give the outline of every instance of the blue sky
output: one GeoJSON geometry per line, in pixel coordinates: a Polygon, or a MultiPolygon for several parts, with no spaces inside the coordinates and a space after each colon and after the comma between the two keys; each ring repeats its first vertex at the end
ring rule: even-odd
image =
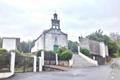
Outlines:
{"type": "Polygon", "coordinates": [[[51,27],[51,21],[50,21],[53,16],[53,13],[56,11],[60,20],[61,20],[61,30],[66,33],[68,33],[68,35],[69,39],[74,40],[78,40],[78,36],[82,35],[85,36],[91,33],[97,31],[95,30],[102,29],[106,35],[112,32],[119,32],[120,30],[120,4],[120,0],[0,0],[0,36],[3,37],[20,37],[22,41],[23,40],[26,40],[24,41],[36,39],[43,31],[43,30],[48,29],[51,27]]]}

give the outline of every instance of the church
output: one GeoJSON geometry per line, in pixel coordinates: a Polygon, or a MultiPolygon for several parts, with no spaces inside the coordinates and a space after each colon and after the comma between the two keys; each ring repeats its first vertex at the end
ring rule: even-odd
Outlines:
{"type": "Polygon", "coordinates": [[[58,16],[55,12],[53,15],[53,19],[51,19],[51,28],[47,30],[44,30],[42,34],[35,40],[35,45],[31,50],[31,52],[35,52],[39,50],[49,50],[56,51],[58,48],[63,47],[64,47],[68,48],[68,35],[65,33],[61,31],[60,24],[60,19],[59,21],[58,16]]]}

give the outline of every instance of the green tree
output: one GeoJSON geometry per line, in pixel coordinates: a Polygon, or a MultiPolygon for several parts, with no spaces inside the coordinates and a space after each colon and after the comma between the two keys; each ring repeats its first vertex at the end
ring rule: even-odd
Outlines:
{"type": "Polygon", "coordinates": [[[2,38],[0,36],[0,48],[2,48],[2,38]]]}
{"type": "Polygon", "coordinates": [[[22,43],[21,41],[18,47],[18,50],[21,52],[28,53],[26,52],[31,52],[31,48],[34,46],[34,42],[33,41],[29,41],[27,42],[23,41],[22,43]]]}
{"type": "Polygon", "coordinates": [[[74,42],[70,40],[68,42],[68,49],[69,49],[73,52],[78,52],[78,42],[74,42]]]}
{"type": "Polygon", "coordinates": [[[104,42],[108,47],[109,52],[110,56],[115,53],[117,53],[120,49],[120,47],[117,45],[120,45],[119,43],[112,40],[109,36],[105,35],[103,35],[103,32],[100,28],[99,30],[87,36],[88,39],[93,40],[100,42],[104,42]]]}
{"type": "Polygon", "coordinates": [[[112,39],[113,40],[117,42],[120,42],[120,34],[116,32],[117,33],[112,32],[111,34],[110,32],[110,36],[112,39]]]}
{"type": "Polygon", "coordinates": [[[99,30],[87,36],[86,37],[91,40],[99,41],[100,42],[104,42],[104,37],[103,32],[100,28],[99,30]]]}
{"type": "Polygon", "coordinates": [[[112,54],[117,53],[119,53],[119,48],[120,50],[119,46],[120,45],[116,43],[118,42],[112,41],[108,43],[109,55],[112,56],[112,54]]]}

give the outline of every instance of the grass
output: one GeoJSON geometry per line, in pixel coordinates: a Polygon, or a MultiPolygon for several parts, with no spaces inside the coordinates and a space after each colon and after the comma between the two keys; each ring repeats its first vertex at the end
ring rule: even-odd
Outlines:
{"type": "Polygon", "coordinates": [[[24,66],[17,68],[15,68],[15,72],[19,73],[26,72],[32,72],[33,70],[33,68],[31,67],[25,67],[25,72],[24,70],[24,66]]]}

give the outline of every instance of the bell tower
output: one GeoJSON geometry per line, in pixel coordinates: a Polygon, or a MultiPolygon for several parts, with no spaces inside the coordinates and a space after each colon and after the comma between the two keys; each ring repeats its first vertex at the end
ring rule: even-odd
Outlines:
{"type": "Polygon", "coordinates": [[[52,25],[51,29],[52,27],[52,29],[56,29],[60,30],[60,20],[58,20],[58,17],[56,13],[53,14],[53,19],[51,19],[52,25]]]}

